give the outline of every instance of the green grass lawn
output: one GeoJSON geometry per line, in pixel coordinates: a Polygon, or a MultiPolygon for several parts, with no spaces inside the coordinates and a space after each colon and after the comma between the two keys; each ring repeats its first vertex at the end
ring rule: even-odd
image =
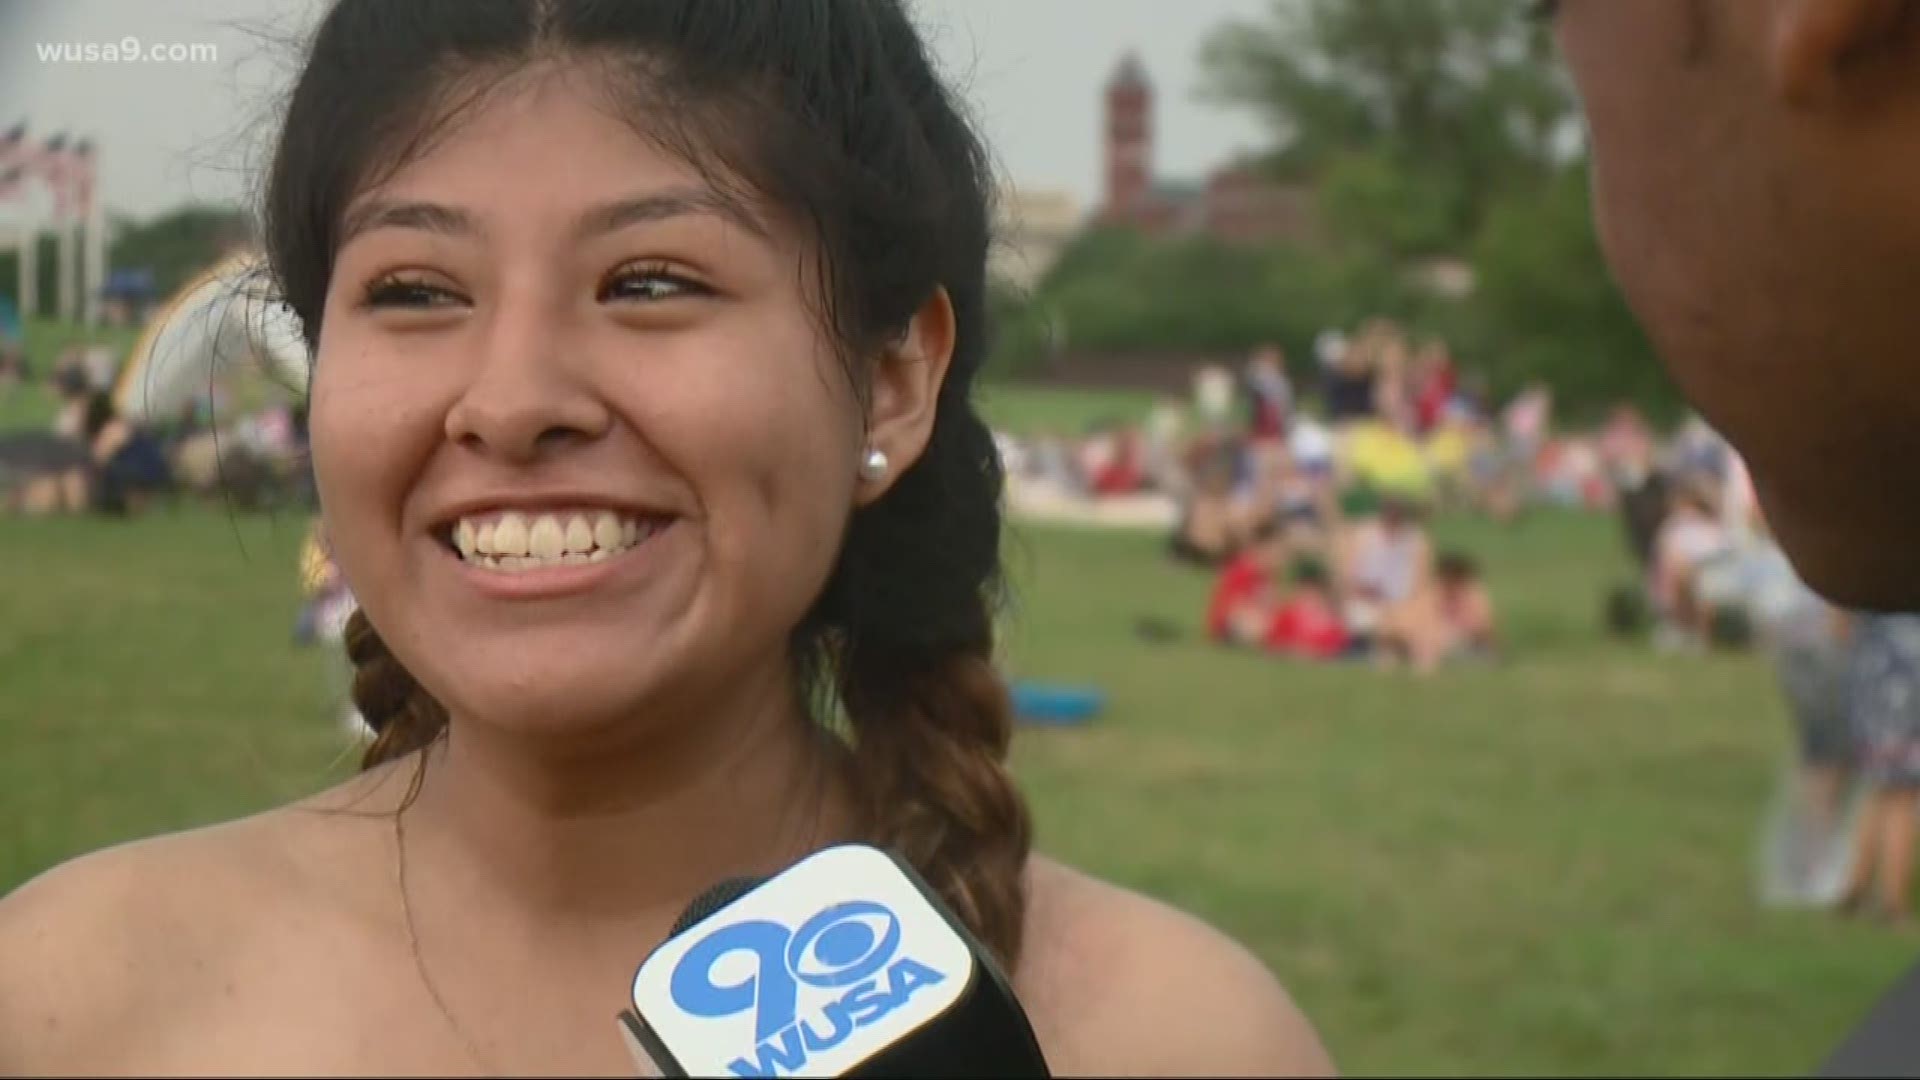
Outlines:
{"type": "Polygon", "coordinates": [[[57,401],[43,380],[62,351],[70,345],[106,344],[113,349],[117,357],[124,357],[131,349],[138,335],[136,329],[122,328],[91,330],[82,326],[41,319],[28,321],[26,329],[27,353],[41,381],[29,386],[12,389],[0,389],[0,432],[43,428],[50,424],[57,410],[57,401]]]}
{"type": "Polygon", "coordinates": [[[57,398],[42,384],[36,383],[22,386],[0,387],[0,433],[44,429],[51,425],[58,410],[57,398]]]}
{"type": "Polygon", "coordinates": [[[1083,434],[1094,424],[1104,422],[1144,423],[1153,407],[1156,396],[1149,392],[1122,390],[1089,390],[1039,387],[1014,383],[986,383],[979,390],[978,401],[996,426],[1011,433],[1028,436],[1044,432],[1066,435],[1083,434]]]}
{"type": "MultiPolygon", "coordinates": [[[[1542,516],[1510,532],[1470,523],[1446,527],[1487,561],[1519,651],[1506,669],[1453,672],[1426,683],[1354,669],[1299,669],[1186,643],[1143,645],[1129,631],[1142,614],[1194,622],[1206,582],[1161,563],[1153,538],[1020,528],[1011,545],[1019,602],[1009,616],[1009,664],[1024,677],[1104,686],[1112,708],[1091,728],[1023,732],[1016,762],[1036,809],[1044,849],[1203,914],[1255,948],[1288,982],[1349,1073],[1806,1073],[1904,965],[1916,942],[1818,917],[1757,911],[1749,884],[1756,819],[1777,775],[1787,722],[1762,665],[1732,659],[1657,659],[1598,640],[1597,592],[1622,571],[1612,523],[1542,516]]],[[[100,845],[238,814],[320,787],[347,770],[318,656],[288,643],[299,521],[186,510],[135,523],[0,520],[0,892],[61,859],[100,845]]]]}

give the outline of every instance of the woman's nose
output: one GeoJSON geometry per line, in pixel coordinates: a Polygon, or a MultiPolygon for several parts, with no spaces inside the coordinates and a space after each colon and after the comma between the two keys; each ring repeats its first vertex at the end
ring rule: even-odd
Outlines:
{"type": "Polygon", "coordinates": [[[446,438],[456,444],[518,463],[530,462],[559,445],[591,441],[605,435],[612,422],[611,411],[592,383],[584,358],[570,352],[560,328],[523,321],[517,333],[501,321],[495,323],[472,375],[445,418],[446,438]]]}

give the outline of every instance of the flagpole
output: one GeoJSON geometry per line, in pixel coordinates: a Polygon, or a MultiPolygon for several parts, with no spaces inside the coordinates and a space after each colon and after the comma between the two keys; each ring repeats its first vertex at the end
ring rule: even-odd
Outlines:
{"type": "Polygon", "coordinates": [[[73,323],[77,316],[76,277],[77,267],[76,263],[77,247],[76,241],[77,223],[70,214],[63,214],[56,218],[57,242],[58,281],[57,300],[59,318],[64,323],[73,323]]]}
{"type": "Polygon", "coordinates": [[[28,150],[27,138],[28,122],[23,118],[0,135],[0,199],[17,202],[20,211],[9,234],[16,252],[17,296],[23,321],[39,315],[37,299],[37,269],[35,262],[37,233],[33,219],[30,180],[34,173],[32,156],[28,150]]]}
{"type": "Polygon", "coordinates": [[[98,180],[100,175],[98,146],[92,146],[85,162],[86,176],[84,215],[86,219],[85,293],[83,298],[84,320],[87,326],[97,329],[101,322],[102,293],[106,276],[106,245],[103,200],[100,196],[98,180]]]}
{"type": "Polygon", "coordinates": [[[38,291],[37,243],[38,231],[30,206],[23,211],[19,228],[16,234],[18,245],[19,293],[23,321],[37,318],[40,314],[38,291]]]}

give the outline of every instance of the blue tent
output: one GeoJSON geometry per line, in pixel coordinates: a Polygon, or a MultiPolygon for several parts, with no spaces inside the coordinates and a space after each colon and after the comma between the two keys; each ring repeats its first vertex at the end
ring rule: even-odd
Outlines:
{"type": "Polygon", "coordinates": [[[102,286],[101,293],[105,299],[121,299],[136,303],[142,303],[152,300],[157,294],[154,275],[150,269],[117,269],[110,272],[102,286]]]}

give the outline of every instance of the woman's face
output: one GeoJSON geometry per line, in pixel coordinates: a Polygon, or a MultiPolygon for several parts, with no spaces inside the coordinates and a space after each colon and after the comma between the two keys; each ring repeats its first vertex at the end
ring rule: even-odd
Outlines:
{"type": "Polygon", "coordinates": [[[350,205],[326,302],[312,395],[312,452],[328,530],[346,578],[390,649],[457,718],[559,731],[617,724],[647,705],[673,708],[735,688],[784,661],[787,636],[824,586],[860,488],[861,419],[855,396],[806,296],[803,243],[783,224],[720,200],[694,169],[635,135],[581,79],[550,74],[494,96],[412,163],[350,205]]]}

